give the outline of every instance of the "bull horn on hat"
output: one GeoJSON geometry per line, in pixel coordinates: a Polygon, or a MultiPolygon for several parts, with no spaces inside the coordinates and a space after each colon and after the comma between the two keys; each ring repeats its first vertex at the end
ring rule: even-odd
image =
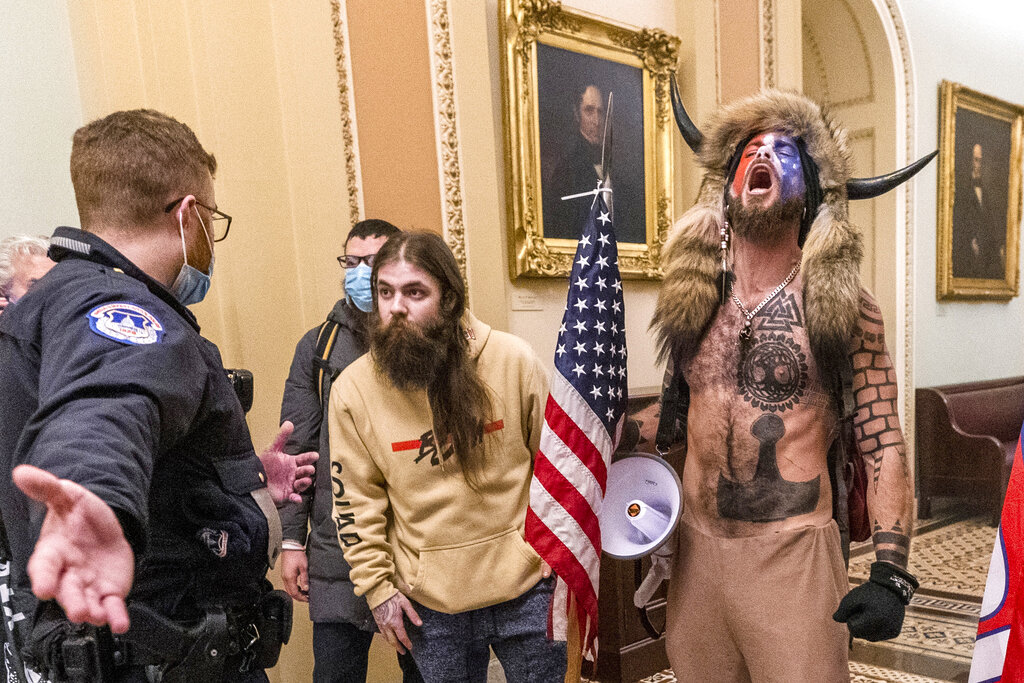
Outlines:
{"type": "Polygon", "coordinates": [[[684,139],[694,153],[698,153],[703,140],[703,135],[687,114],[682,102],[674,72],[670,74],[671,96],[673,110],[678,128],[684,139]]]}
{"type": "MultiPolygon", "coordinates": [[[[875,198],[891,190],[910,179],[924,167],[938,154],[936,150],[901,169],[887,174],[870,178],[850,178],[846,183],[848,199],[854,200],[875,198]]],[[[677,125],[682,136],[693,152],[698,153],[704,137],[687,113],[680,97],[674,72],[670,79],[672,105],[677,125]]]]}
{"type": "Polygon", "coordinates": [[[850,178],[846,184],[848,198],[852,200],[861,199],[870,199],[881,195],[896,187],[911,178],[934,158],[938,153],[938,149],[903,168],[885,175],[868,178],[850,178]]]}

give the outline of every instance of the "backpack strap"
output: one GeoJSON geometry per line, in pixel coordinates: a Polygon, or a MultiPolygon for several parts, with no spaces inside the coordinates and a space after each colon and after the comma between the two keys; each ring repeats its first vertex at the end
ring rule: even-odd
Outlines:
{"type": "Polygon", "coordinates": [[[675,444],[686,441],[688,412],[690,395],[689,386],[684,377],[682,372],[674,372],[673,364],[670,360],[664,377],[661,398],[661,410],[655,440],[655,447],[659,454],[663,455],[669,451],[675,444]]]}
{"type": "Polygon", "coordinates": [[[328,318],[321,326],[318,334],[313,365],[317,373],[317,379],[319,390],[318,395],[322,407],[326,403],[325,388],[325,373],[332,373],[328,360],[335,344],[340,324],[332,318],[328,318]]]}

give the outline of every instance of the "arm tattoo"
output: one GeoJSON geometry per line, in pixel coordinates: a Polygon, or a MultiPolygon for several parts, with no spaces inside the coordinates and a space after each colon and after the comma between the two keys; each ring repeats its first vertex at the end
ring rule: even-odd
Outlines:
{"type": "Polygon", "coordinates": [[[891,447],[906,467],[906,453],[900,428],[897,404],[897,386],[896,373],[885,351],[885,343],[880,310],[872,301],[861,298],[861,322],[855,332],[857,346],[852,355],[854,368],[853,381],[857,411],[854,420],[854,435],[864,457],[873,464],[873,487],[877,494],[883,457],[891,447]]]}
{"type": "Polygon", "coordinates": [[[898,519],[889,531],[884,531],[876,519],[874,526],[872,537],[876,560],[889,562],[906,570],[908,562],[910,539],[903,529],[898,519]]]}

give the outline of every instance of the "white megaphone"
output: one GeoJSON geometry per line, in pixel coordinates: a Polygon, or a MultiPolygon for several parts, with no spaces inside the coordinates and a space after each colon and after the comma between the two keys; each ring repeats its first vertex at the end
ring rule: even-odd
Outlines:
{"type": "Polygon", "coordinates": [[[681,483],[673,467],[660,457],[645,453],[636,453],[616,460],[609,467],[606,490],[600,516],[601,543],[604,552],[617,559],[635,559],[651,554],[666,542],[675,528],[681,513],[681,483]]]}

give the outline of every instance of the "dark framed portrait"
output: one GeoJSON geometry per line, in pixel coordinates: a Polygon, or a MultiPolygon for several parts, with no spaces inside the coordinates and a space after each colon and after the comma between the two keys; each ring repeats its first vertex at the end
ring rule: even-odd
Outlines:
{"type": "Polygon", "coordinates": [[[618,243],[646,243],[646,211],[644,196],[643,69],[537,42],[537,75],[538,125],[544,238],[577,240],[580,235],[593,198],[587,197],[565,200],[561,198],[594,189],[600,183],[607,183],[613,189],[608,201],[618,243]]]}
{"type": "Polygon", "coordinates": [[[529,0],[502,0],[503,80],[510,263],[511,276],[567,276],[593,196],[562,198],[610,186],[609,206],[618,244],[620,272],[624,278],[660,278],[660,250],[670,225],[672,199],[671,114],[668,78],[675,65],[679,40],[664,33],[621,26],[587,14],[529,0]]]}
{"type": "Polygon", "coordinates": [[[945,81],[940,85],[940,144],[937,279],[937,295],[940,300],[971,299],[1006,300],[1018,295],[1021,203],[1022,125],[1024,121],[1024,108],[969,89],[959,84],[945,81]]]}

